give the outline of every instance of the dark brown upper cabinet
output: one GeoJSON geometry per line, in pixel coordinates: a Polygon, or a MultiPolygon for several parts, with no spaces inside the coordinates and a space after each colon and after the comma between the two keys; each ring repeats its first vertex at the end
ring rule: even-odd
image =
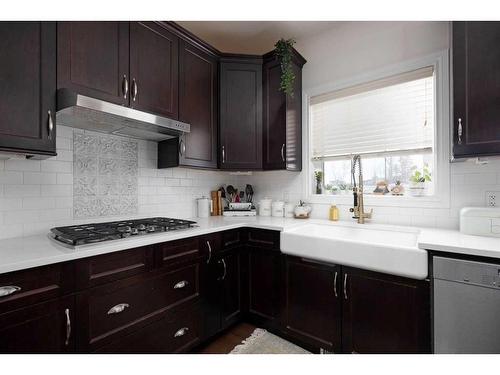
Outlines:
{"type": "Polygon", "coordinates": [[[191,124],[190,132],[181,137],[179,151],[179,157],[180,165],[209,168],[217,168],[217,101],[218,79],[218,64],[216,56],[206,53],[192,44],[182,40],[180,44],[179,55],[179,120],[191,124]]]}
{"type": "Polygon", "coordinates": [[[220,148],[219,153],[221,169],[240,170],[254,170],[262,168],[262,59],[258,57],[230,57],[221,59],[220,68],[220,148]]]}
{"type": "Polygon", "coordinates": [[[16,152],[46,156],[56,155],[55,141],[56,137],[55,115],[56,95],[56,24],[52,22],[0,22],[0,151],[16,152]]]}
{"type": "Polygon", "coordinates": [[[264,55],[263,74],[263,170],[282,170],[301,171],[302,165],[302,68],[306,61],[303,57],[294,50],[292,62],[295,77],[293,95],[287,95],[282,91],[280,91],[281,71],[280,63],[273,51],[264,55]]]}
{"type": "Polygon", "coordinates": [[[81,94],[117,104],[129,105],[129,87],[130,83],[129,70],[129,22],[59,22],[57,26],[58,44],[57,50],[58,59],[57,87],[70,89],[81,94]]]}
{"type": "Polygon", "coordinates": [[[453,22],[453,105],[454,109],[453,130],[453,154],[455,158],[487,156],[500,154],[500,47],[500,22],[453,22]]]}
{"type": "Polygon", "coordinates": [[[130,106],[137,109],[166,116],[174,119],[178,119],[178,66],[179,38],[159,24],[154,22],[131,22],[130,27],[130,106]]]}

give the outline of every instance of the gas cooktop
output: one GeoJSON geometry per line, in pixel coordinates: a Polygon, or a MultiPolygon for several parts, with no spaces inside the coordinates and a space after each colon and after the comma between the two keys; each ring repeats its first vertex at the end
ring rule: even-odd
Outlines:
{"type": "Polygon", "coordinates": [[[86,244],[118,239],[133,236],[183,229],[187,229],[194,226],[196,222],[187,220],[159,217],[149,218],[133,220],[129,220],[70,226],[52,228],[51,231],[52,238],[67,245],[76,246],[86,244]]]}

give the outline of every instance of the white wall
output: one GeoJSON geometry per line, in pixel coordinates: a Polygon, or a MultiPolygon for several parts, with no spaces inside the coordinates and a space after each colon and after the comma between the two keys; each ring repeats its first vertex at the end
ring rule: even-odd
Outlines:
{"type": "MultiPolygon", "coordinates": [[[[342,22],[335,28],[321,34],[297,41],[297,48],[307,60],[303,73],[303,86],[305,91],[328,83],[350,79],[357,76],[408,60],[414,59],[450,48],[449,22],[342,22]]],[[[370,206],[374,211],[373,222],[392,224],[450,228],[458,228],[459,209],[464,206],[484,206],[486,191],[500,191],[500,160],[493,160],[487,165],[477,165],[472,162],[457,163],[451,164],[450,208],[437,208],[370,206]]],[[[253,184],[256,191],[255,200],[266,196],[296,202],[300,199],[305,199],[304,185],[305,173],[284,172],[259,172],[246,179],[253,184]]],[[[318,218],[327,218],[329,204],[314,204],[312,216],[318,218]]],[[[352,220],[351,215],[348,211],[351,205],[338,205],[341,211],[341,220],[352,220]]]]}
{"type": "Polygon", "coordinates": [[[196,170],[183,168],[157,169],[157,142],[139,141],[138,214],[125,217],[105,217],[77,220],[73,220],[73,129],[63,126],[57,126],[57,156],[40,161],[34,160],[0,160],[0,239],[47,233],[51,227],[81,223],[97,222],[136,217],[163,216],[184,218],[196,216],[195,198],[203,195],[208,196],[210,191],[219,188],[221,184],[234,183],[235,178],[226,172],[196,170]]]}

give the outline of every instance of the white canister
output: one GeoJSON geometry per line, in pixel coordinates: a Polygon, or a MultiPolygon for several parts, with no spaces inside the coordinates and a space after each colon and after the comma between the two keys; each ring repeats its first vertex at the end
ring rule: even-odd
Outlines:
{"type": "Polygon", "coordinates": [[[201,197],[196,200],[197,202],[197,213],[199,218],[206,218],[210,216],[211,208],[211,200],[207,197],[201,197]]]}
{"type": "Polygon", "coordinates": [[[284,208],[284,216],[288,218],[292,218],[294,217],[294,213],[295,205],[291,203],[287,202],[289,203],[285,203],[284,208]]]}
{"type": "Polygon", "coordinates": [[[272,216],[275,217],[283,217],[284,215],[284,202],[282,201],[276,201],[272,202],[272,216]]]}
{"type": "Polygon", "coordinates": [[[265,198],[259,201],[259,215],[262,216],[271,216],[272,200],[271,198],[265,198]]]}

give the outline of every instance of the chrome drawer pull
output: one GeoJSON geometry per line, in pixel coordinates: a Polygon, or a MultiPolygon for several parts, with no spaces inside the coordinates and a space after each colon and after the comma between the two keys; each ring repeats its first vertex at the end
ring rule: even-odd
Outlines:
{"type": "Polygon", "coordinates": [[[183,280],[175,284],[173,288],[176,289],[181,289],[185,287],[189,284],[189,282],[185,280],[183,280]]]}
{"type": "Polygon", "coordinates": [[[458,144],[462,144],[462,120],[460,117],[458,120],[458,144]]]}
{"type": "Polygon", "coordinates": [[[188,327],[184,327],[175,332],[174,336],[175,338],[184,336],[189,330],[189,328],[188,327]]]}
{"type": "Polygon", "coordinates": [[[343,284],[344,299],[346,300],[348,299],[347,292],[347,280],[348,276],[347,272],[344,276],[344,286],[343,284]]]}
{"type": "Polygon", "coordinates": [[[209,264],[212,256],[212,249],[209,241],[206,241],[208,248],[209,254],[207,262],[207,264],[209,264]]]}
{"type": "Polygon", "coordinates": [[[3,297],[8,296],[21,290],[21,287],[17,286],[9,285],[11,286],[4,286],[0,287],[0,297],[3,297]]]}
{"type": "Polygon", "coordinates": [[[66,335],[65,346],[68,346],[71,335],[71,322],[69,313],[69,309],[65,309],[66,321],[66,335]]]}
{"type": "Polygon", "coordinates": [[[107,313],[108,315],[117,314],[123,312],[126,308],[130,307],[130,305],[126,303],[120,303],[120,304],[113,306],[107,313]]]}
{"type": "Polygon", "coordinates": [[[334,277],[334,293],[336,298],[338,298],[337,285],[338,272],[336,270],[334,277]]]}
{"type": "Polygon", "coordinates": [[[285,162],[285,158],[284,153],[285,144],[282,144],[281,151],[281,157],[283,162],[285,162]]]}

